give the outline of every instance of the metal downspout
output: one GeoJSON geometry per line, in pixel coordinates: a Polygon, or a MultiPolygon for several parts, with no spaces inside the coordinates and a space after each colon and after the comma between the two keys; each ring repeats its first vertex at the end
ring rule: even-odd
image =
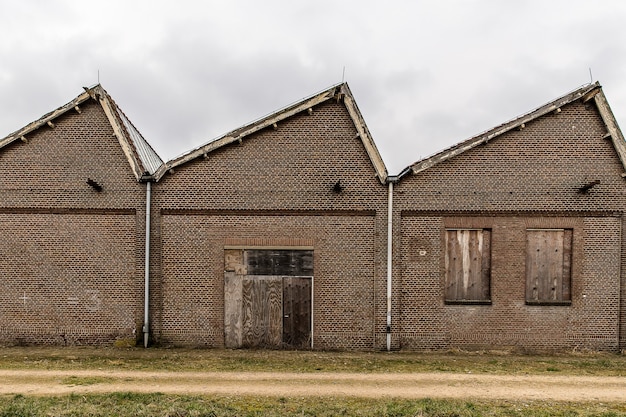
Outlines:
{"type": "Polygon", "coordinates": [[[392,248],[393,237],[392,233],[393,217],[393,181],[390,180],[388,186],[389,186],[388,203],[387,235],[387,318],[386,333],[387,351],[391,351],[391,331],[392,309],[392,248]]]}
{"type": "Polygon", "coordinates": [[[148,348],[149,334],[149,307],[150,285],[150,276],[149,272],[150,268],[150,232],[151,202],[151,181],[146,181],[146,208],[145,231],[145,252],[144,275],[144,315],[143,334],[144,348],[148,348]]]}

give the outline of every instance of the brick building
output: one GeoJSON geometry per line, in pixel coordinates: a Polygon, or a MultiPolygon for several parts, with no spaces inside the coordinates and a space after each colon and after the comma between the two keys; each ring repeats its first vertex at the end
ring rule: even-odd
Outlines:
{"type": "Polygon", "coordinates": [[[137,328],[141,329],[143,289],[145,197],[146,188],[141,179],[154,173],[162,162],[104,90],[98,86],[86,91],[70,102],[0,141],[0,301],[0,343],[93,344],[122,339],[134,340],[137,328]]]}
{"type": "Polygon", "coordinates": [[[531,112],[412,165],[400,174],[395,189],[394,221],[397,226],[394,233],[395,299],[396,326],[394,334],[396,346],[409,349],[502,347],[532,350],[565,350],[579,348],[614,351],[625,348],[625,249],[623,232],[626,188],[624,181],[626,154],[624,140],[599,85],[594,84],[579,89],[531,112]]]}
{"type": "Polygon", "coordinates": [[[377,283],[384,281],[386,252],[380,244],[386,233],[386,169],[347,86],[343,83],[227,134],[164,165],[157,171],[154,204],[154,274],[161,282],[155,283],[153,304],[158,316],[153,323],[153,335],[162,343],[228,347],[254,346],[370,349],[374,346],[377,292],[377,283]]]}
{"type": "Polygon", "coordinates": [[[626,293],[624,227],[626,153],[625,142],[598,83],[585,86],[527,114],[409,166],[397,176],[389,176],[347,84],[340,84],[238,129],[164,164],[100,85],[89,89],[72,101],[0,141],[0,298],[0,343],[95,344],[124,340],[165,345],[335,349],[383,349],[512,348],[520,350],[565,350],[579,348],[613,351],[625,348],[626,293]]]}

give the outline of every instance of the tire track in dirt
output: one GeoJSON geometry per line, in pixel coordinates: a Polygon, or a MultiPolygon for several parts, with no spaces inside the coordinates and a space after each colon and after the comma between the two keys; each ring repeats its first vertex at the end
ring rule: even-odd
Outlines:
{"type": "Polygon", "coordinates": [[[249,395],[290,397],[297,396],[335,396],[415,398],[510,399],[569,401],[626,401],[626,377],[502,375],[443,373],[322,373],[228,372],[155,372],[88,370],[62,371],[46,370],[0,370],[0,394],[47,395],[124,392],[179,394],[249,395]]]}

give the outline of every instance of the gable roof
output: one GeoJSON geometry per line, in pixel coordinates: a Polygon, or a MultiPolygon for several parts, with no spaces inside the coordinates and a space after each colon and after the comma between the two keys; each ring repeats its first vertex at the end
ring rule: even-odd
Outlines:
{"type": "Polygon", "coordinates": [[[85,91],[70,102],[48,113],[15,132],[0,140],[0,149],[18,140],[27,141],[28,135],[45,125],[54,127],[53,120],[70,111],[81,113],[80,105],[89,100],[95,100],[101,105],[110,123],[135,176],[138,181],[154,174],[163,163],[161,159],[104,89],[99,84],[89,88],[84,87],[85,91]]]}
{"type": "Polygon", "coordinates": [[[580,99],[585,103],[593,99],[606,126],[607,130],[606,138],[610,138],[626,171],[626,145],[623,135],[609,106],[600,84],[597,82],[592,84],[588,84],[560,97],[553,101],[523,115],[502,124],[424,159],[417,161],[403,170],[399,176],[399,179],[411,172],[416,174],[431,167],[496,138],[501,135],[514,129],[522,128],[528,123],[551,112],[559,112],[561,107],[580,99]]]}
{"type": "Polygon", "coordinates": [[[162,165],[154,176],[158,182],[168,171],[202,156],[206,157],[209,153],[234,142],[240,142],[246,137],[262,130],[299,113],[307,111],[311,112],[314,106],[333,99],[344,104],[356,128],[358,137],[363,144],[380,182],[384,184],[387,180],[387,170],[356,103],[347,83],[342,83],[333,86],[321,92],[272,113],[266,116],[234,130],[218,138],[196,148],[162,165]]]}

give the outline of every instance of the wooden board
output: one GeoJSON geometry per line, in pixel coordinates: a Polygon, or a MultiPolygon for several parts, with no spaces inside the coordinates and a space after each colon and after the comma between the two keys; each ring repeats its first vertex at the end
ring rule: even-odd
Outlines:
{"type": "Polygon", "coordinates": [[[488,229],[478,230],[473,229],[469,230],[446,230],[445,269],[446,286],[445,293],[446,300],[455,301],[486,301],[490,299],[490,284],[491,250],[490,245],[491,233],[488,229]]]}
{"type": "Polygon", "coordinates": [[[571,296],[570,292],[571,272],[572,230],[527,230],[526,284],[526,293],[527,301],[536,302],[556,302],[569,301],[571,296]]]}
{"type": "Polygon", "coordinates": [[[563,265],[562,280],[561,285],[562,297],[561,297],[563,301],[571,301],[571,271],[572,257],[573,235],[573,230],[569,229],[565,229],[563,239],[563,265]]]}
{"type": "Polygon", "coordinates": [[[273,276],[245,276],[242,281],[242,347],[252,347],[277,348],[282,346],[282,278],[273,276]]]}
{"type": "Polygon", "coordinates": [[[295,276],[313,276],[313,250],[264,250],[251,250],[249,249],[244,251],[244,261],[246,265],[248,274],[253,275],[295,276]]]}
{"type": "Polygon", "coordinates": [[[224,270],[230,272],[235,272],[241,275],[245,275],[247,272],[244,265],[243,256],[243,251],[239,249],[233,250],[224,250],[224,257],[225,261],[224,270]]]}
{"type": "Polygon", "coordinates": [[[242,344],[242,276],[237,275],[233,272],[225,272],[224,279],[224,286],[225,302],[224,306],[225,344],[225,348],[239,348],[242,344]]]}
{"type": "Polygon", "coordinates": [[[224,251],[225,261],[224,284],[224,320],[225,328],[224,343],[227,348],[251,347],[256,348],[309,348],[311,343],[313,250],[231,250],[224,251]],[[310,276],[292,276],[295,274],[305,274],[310,276]]]}

